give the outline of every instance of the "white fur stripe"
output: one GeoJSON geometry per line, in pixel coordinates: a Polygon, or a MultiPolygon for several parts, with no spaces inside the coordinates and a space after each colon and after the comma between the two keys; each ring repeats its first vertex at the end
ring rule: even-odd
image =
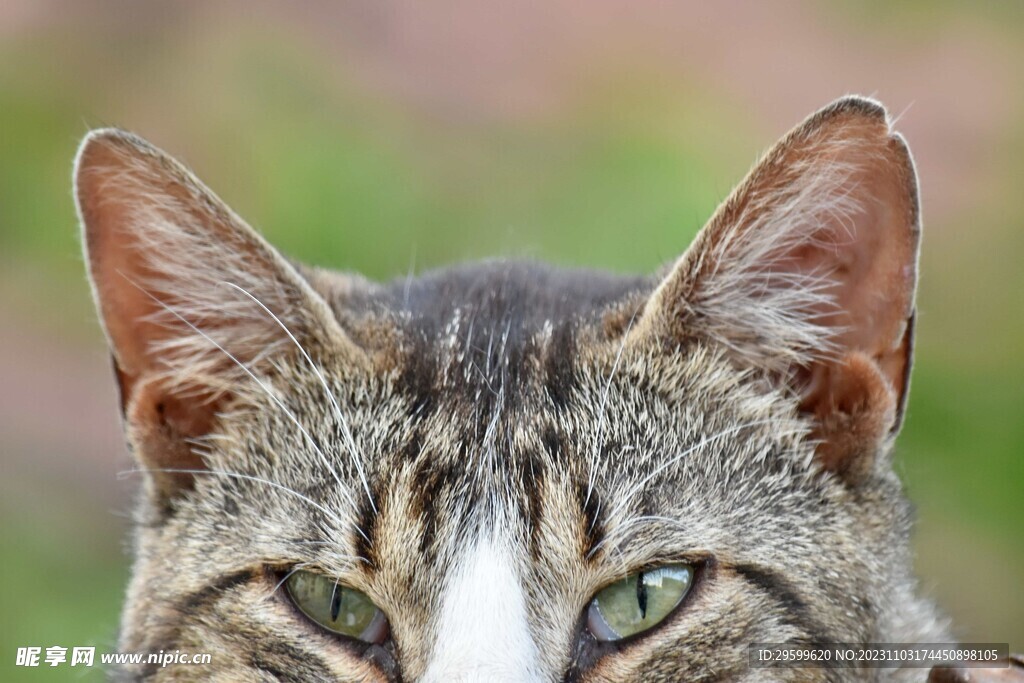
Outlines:
{"type": "Polygon", "coordinates": [[[481,538],[463,555],[449,577],[436,630],[436,643],[423,682],[507,681],[524,683],[540,680],[537,648],[530,631],[522,587],[514,569],[514,555],[510,548],[489,538],[481,538]]]}

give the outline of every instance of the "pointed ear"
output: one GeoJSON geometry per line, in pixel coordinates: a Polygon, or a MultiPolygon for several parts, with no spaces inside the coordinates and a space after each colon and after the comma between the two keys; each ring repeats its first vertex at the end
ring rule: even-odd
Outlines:
{"type": "MultiPolygon", "coordinates": [[[[214,430],[218,408],[227,400],[260,389],[249,373],[260,374],[280,355],[298,352],[289,333],[311,353],[359,353],[342,332],[326,304],[288,262],[178,163],[141,139],[116,129],[90,132],[81,145],[75,165],[75,192],[88,268],[99,313],[111,347],[129,441],[145,469],[196,469],[204,466],[188,442],[214,430]]],[[[158,497],[166,502],[193,482],[187,473],[156,473],[149,479],[158,497]]]]}
{"type": "Polygon", "coordinates": [[[726,201],[653,294],[635,331],[639,339],[702,339],[722,346],[739,364],[763,370],[786,381],[799,394],[802,409],[814,418],[818,461],[829,470],[854,478],[869,472],[882,441],[898,430],[908,389],[920,226],[916,180],[912,159],[902,138],[891,130],[885,110],[876,102],[854,97],[842,99],[815,114],[777,143],[726,201]]]}

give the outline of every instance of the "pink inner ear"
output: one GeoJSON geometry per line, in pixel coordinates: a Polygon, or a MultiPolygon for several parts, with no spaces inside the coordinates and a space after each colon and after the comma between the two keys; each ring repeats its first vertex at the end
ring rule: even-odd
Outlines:
{"type": "MultiPolygon", "coordinates": [[[[196,214],[190,212],[188,191],[169,168],[163,176],[148,166],[159,163],[158,159],[138,159],[140,151],[131,149],[125,141],[98,139],[85,146],[79,158],[76,188],[90,269],[104,326],[111,341],[124,409],[132,396],[137,382],[143,377],[166,370],[153,348],[160,342],[183,331],[173,321],[159,320],[163,309],[157,299],[169,304],[176,303],[172,292],[161,291],[154,283],[173,282],[175,277],[188,278],[188,273],[162,273],[155,268],[163,256],[144,241],[146,231],[156,229],[142,218],[148,205],[178,209],[184,219],[196,221],[196,214]]],[[[153,209],[150,213],[155,219],[160,212],[153,209]]]]}
{"type": "Polygon", "coordinates": [[[146,343],[158,332],[146,321],[154,303],[132,284],[151,280],[153,273],[145,271],[144,260],[137,251],[137,240],[131,229],[130,203],[141,200],[130,191],[130,186],[114,188],[113,184],[124,161],[109,143],[98,141],[84,149],[79,159],[76,189],[90,270],[104,324],[111,341],[116,362],[120,371],[128,376],[122,383],[122,390],[129,389],[130,378],[137,376],[148,364],[146,357],[146,343]]]}
{"type": "MultiPolygon", "coordinates": [[[[898,422],[904,398],[910,361],[911,326],[916,279],[916,265],[919,235],[913,174],[902,140],[886,137],[884,145],[867,145],[859,152],[864,158],[856,162],[860,170],[851,180],[850,195],[855,198],[855,211],[843,217],[835,216],[822,228],[829,240],[802,249],[796,257],[802,271],[830,272],[834,284],[829,292],[836,303],[831,312],[823,312],[820,323],[832,330],[832,340],[841,362],[826,373],[821,370],[822,363],[810,368],[812,384],[805,396],[805,403],[820,389],[821,375],[833,377],[847,365],[841,360],[851,353],[868,360],[877,368],[885,385],[895,398],[897,410],[894,416],[898,422]]],[[[830,393],[842,393],[845,382],[840,380],[830,393]]],[[[841,396],[834,396],[839,405],[847,403],[841,396]]]]}
{"type": "Polygon", "coordinates": [[[830,329],[836,354],[820,358],[800,373],[807,381],[803,388],[801,407],[815,417],[814,437],[820,441],[816,455],[820,465],[853,481],[869,473],[881,442],[899,426],[906,397],[907,381],[911,360],[912,324],[919,232],[914,176],[909,156],[900,138],[887,136],[881,140],[869,138],[874,144],[857,145],[854,163],[858,169],[848,189],[857,209],[844,217],[834,216],[822,228],[831,239],[804,250],[797,256],[800,269],[829,271],[834,282],[830,292],[836,307],[823,315],[819,323],[830,329]]]}

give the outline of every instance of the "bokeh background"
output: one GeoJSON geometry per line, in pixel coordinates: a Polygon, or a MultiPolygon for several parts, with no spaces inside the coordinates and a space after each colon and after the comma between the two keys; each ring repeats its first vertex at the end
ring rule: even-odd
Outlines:
{"type": "Polygon", "coordinates": [[[185,160],[225,199],[292,257],[383,278],[475,257],[505,254],[628,271],[648,271],[677,256],[758,153],[808,113],[845,92],[874,94],[895,112],[920,165],[925,221],[916,375],[896,462],[920,515],[914,547],[924,586],[952,615],[964,640],[1006,642],[1024,651],[1024,267],[1024,4],[1014,3],[631,2],[627,0],[449,1],[187,2],[4,0],[0,5],[0,667],[3,680],[98,679],[97,669],[14,670],[17,646],[90,645],[112,652],[121,597],[128,573],[127,514],[137,481],[118,475],[132,465],[123,447],[107,355],[84,280],[70,189],[71,161],[79,138],[93,126],[118,125],[132,129],[185,160]]]}

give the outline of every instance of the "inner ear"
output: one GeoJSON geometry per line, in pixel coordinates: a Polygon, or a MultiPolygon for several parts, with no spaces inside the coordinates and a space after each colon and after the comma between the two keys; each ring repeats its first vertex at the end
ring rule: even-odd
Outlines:
{"type": "Polygon", "coordinates": [[[803,393],[800,408],[813,417],[813,430],[810,436],[817,441],[816,458],[822,467],[850,481],[859,481],[871,473],[879,443],[896,428],[898,409],[896,395],[876,362],[861,352],[853,352],[838,360],[818,363],[807,371],[808,382],[802,386],[803,393]]]}
{"type": "Polygon", "coordinates": [[[151,379],[137,386],[130,405],[125,413],[125,424],[132,446],[145,454],[142,464],[153,500],[160,501],[164,508],[183,493],[193,488],[196,474],[206,469],[206,464],[194,447],[215,428],[217,413],[232,397],[222,392],[215,394],[197,387],[190,391],[180,385],[171,390],[158,379],[151,379]]]}

